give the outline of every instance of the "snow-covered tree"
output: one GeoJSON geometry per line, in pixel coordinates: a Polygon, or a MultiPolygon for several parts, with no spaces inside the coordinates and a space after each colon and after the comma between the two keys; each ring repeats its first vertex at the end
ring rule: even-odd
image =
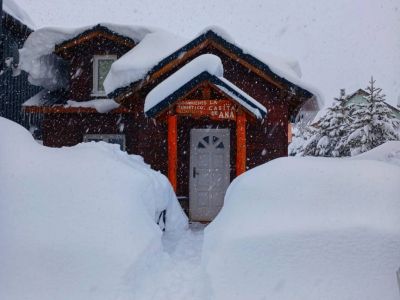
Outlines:
{"type": "Polygon", "coordinates": [[[386,96],[382,93],[382,89],[375,86],[375,81],[372,77],[366,90],[369,94],[366,98],[367,102],[352,106],[350,113],[350,126],[347,137],[339,147],[343,152],[347,152],[352,156],[372,149],[382,144],[387,141],[400,139],[399,130],[400,123],[391,110],[384,101],[386,96]]]}
{"type": "Polygon", "coordinates": [[[288,151],[290,156],[303,156],[305,146],[313,135],[314,135],[315,128],[309,125],[305,124],[294,124],[292,134],[292,141],[289,145],[288,151]]]}
{"type": "Polygon", "coordinates": [[[320,156],[342,156],[344,155],[338,145],[346,134],[346,130],[349,126],[347,117],[349,108],[344,105],[345,96],[342,92],[340,96],[341,97],[333,99],[335,100],[332,106],[328,108],[326,112],[314,126],[315,128],[312,136],[308,138],[306,143],[304,145],[303,155],[320,156]]]}

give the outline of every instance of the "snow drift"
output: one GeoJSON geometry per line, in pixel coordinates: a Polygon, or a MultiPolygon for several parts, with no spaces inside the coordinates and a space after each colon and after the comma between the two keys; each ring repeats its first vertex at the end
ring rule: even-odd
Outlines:
{"type": "Polygon", "coordinates": [[[38,299],[42,300],[81,299],[130,299],[131,292],[130,287],[137,276],[136,265],[161,253],[161,229],[156,223],[161,211],[167,210],[166,231],[185,229],[187,221],[166,178],[143,163],[141,157],[129,155],[120,151],[118,146],[104,143],[87,143],[68,148],[57,149],[44,147],[35,142],[28,131],[13,122],[0,118],[0,202],[0,298],[9,300],[38,299]]]}
{"type": "Polygon", "coordinates": [[[400,267],[400,168],[395,164],[373,160],[368,159],[286,158],[278,159],[251,170],[236,179],[228,189],[223,209],[214,221],[206,228],[204,245],[203,262],[209,275],[214,299],[398,299],[399,295],[395,272],[400,267]]]}

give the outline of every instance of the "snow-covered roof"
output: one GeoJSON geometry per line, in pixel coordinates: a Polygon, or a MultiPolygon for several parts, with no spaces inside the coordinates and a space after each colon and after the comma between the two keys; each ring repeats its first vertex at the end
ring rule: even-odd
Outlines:
{"type": "Polygon", "coordinates": [[[154,66],[163,59],[181,47],[186,43],[186,39],[164,30],[159,30],[147,34],[140,42],[139,44],[116,61],[112,66],[109,73],[104,82],[104,86],[107,93],[110,93],[120,87],[126,86],[133,82],[144,78],[151,69],[154,66]]]}
{"type": "Polygon", "coordinates": [[[53,65],[50,61],[56,46],[75,37],[84,32],[100,25],[108,29],[113,32],[131,39],[136,42],[141,41],[147,34],[157,29],[147,28],[149,27],[121,25],[105,23],[98,24],[76,28],[71,28],[49,27],[40,29],[32,33],[25,42],[23,49],[20,50],[20,68],[29,73],[29,79],[32,84],[43,86],[49,89],[53,86],[58,86],[59,82],[51,82],[57,77],[53,65]]]}
{"type": "Polygon", "coordinates": [[[120,107],[120,104],[115,102],[113,99],[90,99],[86,101],[65,100],[63,99],[62,103],[57,102],[61,99],[56,97],[52,97],[51,92],[47,90],[43,89],[35,95],[30,98],[21,105],[25,108],[35,106],[46,106],[48,107],[56,105],[57,107],[70,108],[91,108],[95,110],[100,113],[107,113],[111,111],[120,107]]]}
{"type": "Polygon", "coordinates": [[[212,54],[204,54],[194,59],[164,80],[147,94],[145,101],[144,110],[147,116],[153,116],[167,107],[177,100],[181,94],[180,89],[186,90],[199,83],[204,80],[209,80],[223,92],[230,96],[234,101],[243,106],[250,112],[254,114],[258,118],[262,118],[267,112],[266,108],[253,98],[223,77],[223,67],[221,59],[217,56],[212,54]]]}
{"type": "Polygon", "coordinates": [[[146,42],[139,51],[135,50],[140,46],[140,44],[124,55],[124,61],[114,63],[105,81],[105,88],[107,93],[112,96],[115,96],[114,91],[126,88],[131,84],[146,78],[151,73],[159,67],[175,58],[181,57],[198,41],[209,36],[216,37],[227,43],[229,48],[236,48],[255,63],[262,63],[268,71],[272,72],[280,78],[305,90],[313,94],[316,98],[320,106],[322,106],[322,98],[317,90],[301,80],[301,72],[299,64],[294,61],[288,61],[273,55],[268,54],[262,51],[249,49],[239,46],[235,43],[233,38],[222,29],[214,26],[203,30],[191,40],[184,44],[181,38],[177,43],[173,38],[165,44],[166,51],[152,50],[160,45],[154,38],[147,42],[145,38],[142,42],[146,42]],[[143,60],[146,64],[137,64],[143,60]],[[147,51],[142,50],[149,47],[147,51]]]}
{"type": "Polygon", "coordinates": [[[45,87],[50,90],[59,88],[60,84],[53,52],[56,46],[75,37],[84,32],[99,25],[103,26],[120,35],[125,36],[135,41],[137,45],[112,64],[111,69],[104,82],[104,86],[108,95],[113,98],[117,95],[120,89],[125,90],[132,84],[144,79],[159,68],[173,60],[181,57],[194,46],[208,38],[216,39],[230,49],[239,53],[247,60],[278,79],[287,83],[294,91],[300,89],[310,98],[313,94],[321,104],[321,98],[317,91],[300,80],[301,72],[298,62],[288,62],[276,56],[270,55],[260,51],[240,48],[234,43],[233,38],[222,29],[217,27],[209,27],[202,31],[193,39],[188,42],[188,40],[163,30],[148,27],[119,25],[105,23],[96,25],[77,28],[42,28],[31,34],[20,51],[21,55],[21,68],[29,73],[31,83],[45,87]]]}
{"type": "Polygon", "coordinates": [[[13,0],[3,0],[3,10],[8,14],[19,21],[27,26],[32,29],[35,27],[34,23],[28,14],[13,0]]]}

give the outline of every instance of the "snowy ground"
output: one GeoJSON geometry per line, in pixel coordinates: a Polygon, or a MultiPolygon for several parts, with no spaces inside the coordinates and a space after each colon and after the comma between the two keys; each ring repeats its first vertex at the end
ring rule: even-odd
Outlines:
{"type": "Polygon", "coordinates": [[[176,300],[185,299],[209,299],[209,286],[208,279],[201,264],[202,249],[204,232],[205,225],[198,223],[190,224],[190,229],[183,233],[176,234],[176,233],[166,232],[163,237],[163,243],[164,253],[156,259],[153,259],[146,265],[147,269],[143,274],[145,275],[140,278],[140,282],[135,283],[136,294],[134,299],[172,299],[176,300]]]}
{"type": "Polygon", "coordinates": [[[35,142],[28,131],[13,122],[0,118],[0,203],[0,300],[64,300],[203,299],[335,299],[398,299],[399,293],[395,273],[400,266],[400,185],[400,142],[390,142],[355,158],[280,158],[246,172],[230,185],[222,211],[210,225],[192,224],[190,229],[166,178],[143,163],[140,157],[126,155],[114,145],[92,143],[58,149],[44,147],[35,142]],[[162,233],[156,223],[159,212],[165,209],[167,213],[166,232],[162,233]]]}

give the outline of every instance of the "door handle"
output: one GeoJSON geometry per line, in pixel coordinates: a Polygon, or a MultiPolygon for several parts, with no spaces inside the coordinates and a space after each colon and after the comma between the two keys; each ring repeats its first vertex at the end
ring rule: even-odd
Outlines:
{"type": "Polygon", "coordinates": [[[195,176],[199,174],[196,170],[196,167],[194,167],[193,170],[193,178],[197,177],[195,176]]]}

